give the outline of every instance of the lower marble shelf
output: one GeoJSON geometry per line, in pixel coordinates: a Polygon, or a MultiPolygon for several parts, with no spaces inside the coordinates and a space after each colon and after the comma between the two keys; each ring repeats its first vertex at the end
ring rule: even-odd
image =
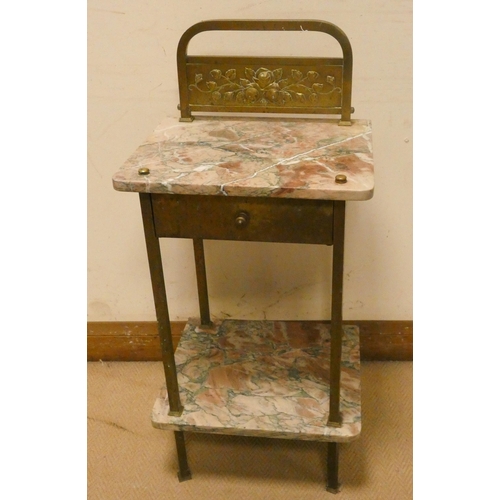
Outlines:
{"type": "Polygon", "coordinates": [[[183,413],[180,417],[168,416],[169,406],[165,388],[156,400],[152,413],[152,423],[155,428],[210,433],[321,441],[348,442],[358,437],[361,430],[359,331],[356,326],[344,326],[343,333],[340,412],[344,423],[338,428],[326,426],[329,410],[330,327],[328,322],[261,321],[225,320],[214,324],[212,328],[200,327],[198,321],[190,320],[186,325],[175,354],[183,413]]]}

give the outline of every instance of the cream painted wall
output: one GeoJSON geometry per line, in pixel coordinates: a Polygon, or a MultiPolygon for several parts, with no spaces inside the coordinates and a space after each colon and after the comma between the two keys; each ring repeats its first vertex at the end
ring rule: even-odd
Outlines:
{"type": "MultiPolygon", "coordinates": [[[[357,108],[354,117],[372,119],[376,181],[375,198],[366,202],[347,203],[346,252],[344,286],[344,315],[345,319],[412,320],[412,2],[408,0],[318,0],[306,3],[301,0],[237,1],[219,0],[149,1],[88,0],[88,321],[146,321],[155,319],[151,287],[137,194],[116,192],[112,189],[111,176],[165,116],[177,116],[178,101],[175,59],[177,43],[184,30],[198,21],[219,18],[303,18],[328,20],[346,31],[353,47],[354,59],[353,105],[357,108]]],[[[219,317],[298,319],[329,318],[329,302],[331,247],[207,241],[206,252],[212,315],[219,317]]],[[[214,35],[201,34],[190,44],[190,53],[208,53],[265,54],[270,43],[274,53],[286,55],[325,55],[338,52],[335,41],[322,34],[246,34],[234,34],[230,45],[214,35]],[[205,50],[210,41],[217,50],[205,50]]],[[[196,287],[191,242],[187,240],[161,240],[171,320],[180,320],[197,315],[196,287]]]]}

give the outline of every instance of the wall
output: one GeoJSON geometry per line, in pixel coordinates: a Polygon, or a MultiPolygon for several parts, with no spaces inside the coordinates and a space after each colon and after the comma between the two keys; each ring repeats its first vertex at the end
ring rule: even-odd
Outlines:
{"type": "MultiPolygon", "coordinates": [[[[364,0],[349,2],[345,0],[289,1],[263,1],[150,1],[88,0],[88,321],[146,321],[155,319],[148,267],[137,194],[115,192],[110,177],[165,116],[177,116],[176,46],[181,35],[191,25],[202,20],[220,18],[303,18],[328,20],[342,28],[350,39],[354,52],[353,103],[356,109],[354,117],[372,119],[376,183],[374,199],[366,202],[347,203],[346,250],[344,289],[344,318],[361,320],[412,320],[412,2],[407,0],[364,0]]],[[[210,241],[205,243],[212,314],[218,317],[297,319],[328,319],[331,258],[331,247],[210,241]]],[[[223,43],[219,36],[204,34],[195,38],[189,48],[191,53],[265,54],[270,43],[274,53],[285,55],[320,55],[339,54],[335,43],[322,34],[252,34],[236,34],[231,44],[223,43]],[[210,41],[217,50],[205,49],[210,41]]],[[[187,240],[163,240],[162,245],[171,320],[182,320],[197,314],[196,289],[191,241],[187,240]]]]}

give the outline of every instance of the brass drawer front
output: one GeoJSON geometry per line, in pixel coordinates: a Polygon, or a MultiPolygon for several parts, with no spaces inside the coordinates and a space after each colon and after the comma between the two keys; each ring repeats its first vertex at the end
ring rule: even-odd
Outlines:
{"type": "Polygon", "coordinates": [[[329,245],[333,243],[333,202],[326,200],[313,200],[270,198],[236,197],[185,195],[151,194],[156,234],[159,237],[192,238],[226,240],[325,244],[329,245]]]}

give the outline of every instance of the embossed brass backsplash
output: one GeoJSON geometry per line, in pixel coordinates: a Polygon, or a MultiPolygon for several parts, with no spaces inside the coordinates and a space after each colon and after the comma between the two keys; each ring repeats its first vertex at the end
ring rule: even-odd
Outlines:
{"type": "Polygon", "coordinates": [[[341,115],[340,125],[350,125],[351,107],[352,71],[352,50],[347,36],[336,26],[328,22],[311,20],[216,20],[201,22],[188,29],[181,38],[177,51],[181,121],[193,120],[192,112],[228,112],[291,113],[326,114],[341,115]],[[195,56],[186,55],[189,42],[197,33],[216,30],[229,31],[315,31],[327,33],[336,39],[342,48],[343,58],[283,57],[251,57],[195,56]]]}

